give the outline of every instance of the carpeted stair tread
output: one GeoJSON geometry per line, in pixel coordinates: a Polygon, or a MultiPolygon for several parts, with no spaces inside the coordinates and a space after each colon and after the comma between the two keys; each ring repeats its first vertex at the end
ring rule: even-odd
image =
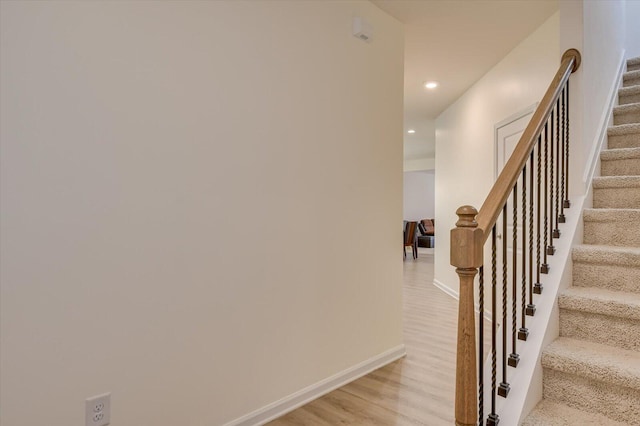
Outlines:
{"type": "Polygon", "coordinates": [[[591,245],[586,244],[573,246],[572,257],[574,262],[579,262],[597,264],[640,267],[640,248],[634,247],[622,247],[598,245],[591,245]]]}
{"type": "MultiPolygon", "coordinates": [[[[631,123],[629,124],[622,124],[609,127],[607,131],[608,135],[611,136],[623,135],[640,133],[640,123],[631,123]]],[[[640,92],[640,86],[636,86],[638,87],[638,92],[640,92]]]]}
{"type": "MultiPolygon", "coordinates": [[[[640,151],[640,147],[632,146],[634,147],[617,147],[617,149],[611,149],[603,150],[600,155],[601,163],[601,176],[621,176],[640,175],[640,151]]],[[[630,138],[625,135],[626,142],[636,144],[640,141],[640,136],[639,134],[635,142],[636,137],[630,138]]]]}
{"type": "Polygon", "coordinates": [[[613,108],[613,115],[614,125],[635,124],[640,123],[640,102],[631,102],[621,105],[617,106],[613,108]]]}
{"type": "Polygon", "coordinates": [[[640,208],[640,176],[604,176],[602,177],[597,177],[593,179],[593,208],[640,208]]]}
{"type": "Polygon", "coordinates": [[[584,209],[583,215],[584,221],[595,222],[607,222],[611,221],[615,222],[636,221],[640,221],[640,209],[611,209],[600,208],[596,209],[584,209]]]}
{"type": "MultiPolygon", "coordinates": [[[[640,123],[628,123],[626,124],[619,124],[609,127],[607,131],[608,139],[607,145],[609,149],[626,148],[635,148],[640,147],[640,123]]],[[[638,97],[637,101],[640,102],[640,90],[637,96],[638,97]]]]}
{"type": "Polygon", "coordinates": [[[585,426],[625,426],[629,424],[618,422],[598,413],[592,413],[570,407],[566,405],[555,402],[545,399],[540,402],[529,415],[521,426],[574,426],[578,425],[585,426]]]}
{"type": "Polygon", "coordinates": [[[640,57],[635,57],[637,58],[631,58],[627,60],[627,71],[631,71],[640,69],[640,57]]]}
{"type": "Polygon", "coordinates": [[[584,244],[636,247],[640,247],[640,209],[624,208],[611,209],[609,208],[597,208],[595,209],[584,209],[583,214],[583,227],[584,231],[583,240],[584,244]]]}
{"type": "Polygon", "coordinates": [[[572,250],[573,270],[573,285],[577,287],[594,287],[605,288],[616,291],[640,293],[640,248],[634,247],[622,247],[586,244],[574,246],[572,250]]]}
{"type": "Polygon", "coordinates": [[[574,310],[590,313],[631,319],[640,320],[640,294],[636,293],[621,292],[595,287],[570,287],[561,294],[558,299],[558,304],[561,309],[574,310]]]}
{"type": "Polygon", "coordinates": [[[593,180],[593,189],[619,188],[640,188],[640,176],[606,176],[602,177],[595,177],[593,180]]]}
{"type": "Polygon", "coordinates": [[[621,114],[631,112],[639,112],[640,110],[640,103],[629,103],[631,104],[626,104],[617,106],[613,108],[614,114],[621,114]]]}
{"type": "Polygon", "coordinates": [[[626,88],[627,87],[633,83],[637,84],[636,81],[640,80],[640,70],[634,70],[632,71],[628,71],[623,74],[623,84],[626,88]]]}
{"type": "Polygon", "coordinates": [[[626,104],[631,103],[640,102],[640,85],[629,85],[631,86],[620,88],[618,94],[619,104],[626,104]]]}
{"type": "Polygon", "coordinates": [[[609,149],[601,151],[601,161],[609,161],[631,159],[640,159],[640,148],[633,147],[635,148],[627,148],[609,149]]]}
{"type": "Polygon", "coordinates": [[[543,351],[542,360],[543,367],[586,378],[590,380],[599,381],[623,387],[640,390],[640,352],[627,350],[597,343],[563,337],[559,337],[543,351]]]}
{"type": "Polygon", "coordinates": [[[633,124],[640,123],[640,102],[631,102],[633,103],[628,103],[614,107],[613,111],[614,121],[614,125],[633,124]]]}

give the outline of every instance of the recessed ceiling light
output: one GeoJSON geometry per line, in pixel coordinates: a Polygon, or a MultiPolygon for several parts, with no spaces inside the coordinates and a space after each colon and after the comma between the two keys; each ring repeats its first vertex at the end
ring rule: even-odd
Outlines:
{"type": "Polygon", "coordinates": [[[428,89],[436,89],[434,88],[438,87],[438,83],[433,81],[430,81],[425,83],[425,87],[428,89]]]}
{"type": "Polygon", "coordinates": [[[416,133],[416,131],[412,129],[411,129],[407,131],[407,133],[412,134],[416,133]]]}

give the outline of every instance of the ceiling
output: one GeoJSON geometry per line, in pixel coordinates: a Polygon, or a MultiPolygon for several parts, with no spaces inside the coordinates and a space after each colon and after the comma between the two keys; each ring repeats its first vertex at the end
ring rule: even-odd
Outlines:
{"type": "Polygon", "coordinates": [[[405,24],[404,120],[405,124],[405,160],[433,157],[435,153],[435,118],[464,93],[469,88],[558,9],[558,0],[371,0],[381,9],[405,24]],[[424,89],[425,81],[439,81],[439,87],[433,90],[424,89]],[[416,134],[406,134],[407,129],[414,129],[416,134]]]}

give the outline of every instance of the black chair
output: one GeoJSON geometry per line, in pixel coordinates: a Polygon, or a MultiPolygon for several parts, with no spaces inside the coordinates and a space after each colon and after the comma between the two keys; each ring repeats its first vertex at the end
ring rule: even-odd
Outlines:
{"type": "Polygon", "coordinates": [[[408,221],[405,226],[404,235],[403,258],[406,259],[406,247],[410,246],[412,247],[413,259],[417,259],[418,255],[417,243],[416,234],[417,222],[413,221],[408,221]]]}

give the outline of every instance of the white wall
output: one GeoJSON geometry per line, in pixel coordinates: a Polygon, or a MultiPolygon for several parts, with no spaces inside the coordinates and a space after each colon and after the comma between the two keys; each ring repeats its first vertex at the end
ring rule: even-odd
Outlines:
{"type": "Polygon", "coordinates": [[[404,160],[404,172],[417,171],[434,171],[435,167],[435,157],[430,157],[432,158],[428,158],[409,160],[404,160]]]}
{"type": "Polygon", "coordinates": [[[625,4],[626,10],[626,54],[627,58],[640,57],[640,0],[626,0],[625,4]]]}
{"type": "MultiPolygon", "coordinates": [[[[600,135],[600,127],[609,114],[608,103],[612,84],[616,78],[619,65],[623,56],[626,36],[625,23],[625,0],[613,0],[605,2],[593,0],[586,0],[583,4],[583,33],[582,64],[579,70],[582,74],[582,80],[577,80],[572,87],[578,91],[582,92],[583,112],[581,119],[583,123],[582,139],[572,138],[572,142],[582,142],[581,149],[574,145],[572,150],[576,155],[573,159],[579,159],[582,150],[582,162],[574,162],[574,172],[583,171],[591,160],[590,153],[600,135]]],[[[583,194],[590,182],[583,181],[581,189],[578,185],[574,193],[583,194]]]]}
{"type": "Polygon", "coordinates": [[[417,120],[410,120],[405,117],[404,152],[404,171],[415,170],[433,170],[435,161],[435,119],[431,119],[421,118],[417,120]],[[415,133],[411,134],[407,133],[407,129],[414,129],[415,133]]]}
{"type": "Polygon", "coordinates": [[[544,94],[560,63],[559,38],[559,15],[557,12],[476,83],[457,101],[443,112],[436,120],[436,158],[435,203],[436,233],[438,237],[438,247],[435,253],[435,280],[457,292],[458,288],[458,278],[449,262],[450,232],[457,220],[456,208],[469,203],[479,209],[494,181],[495,156],[494,151],[494,128],[495,124],[540,100],[544,94]]]}
{"type": "Polygon", "coordinates": [[[434,171],[413,171],[413,172],[404,172],[403,191],[404,204],[403,213],[404,220],[417,221],[427,218],[433,218],[435,214],[435,209],[434,205],[435,197],[435,176],[434,171]]]}
{"type": "Polygon", "coordinates": [[[84,398],[111,390],[114,426],[221,425],[401,344],[401,236],[403,45],[401,25],[368,2],[273,1],[269,2],[48,2],[2,2],[1,19],[1,336],[1,422],[5,426],[81,425],[84,398]],[[376,28],[373,44],[365,43],[351,36],[351,19],[360,14],[376,28]]]}

